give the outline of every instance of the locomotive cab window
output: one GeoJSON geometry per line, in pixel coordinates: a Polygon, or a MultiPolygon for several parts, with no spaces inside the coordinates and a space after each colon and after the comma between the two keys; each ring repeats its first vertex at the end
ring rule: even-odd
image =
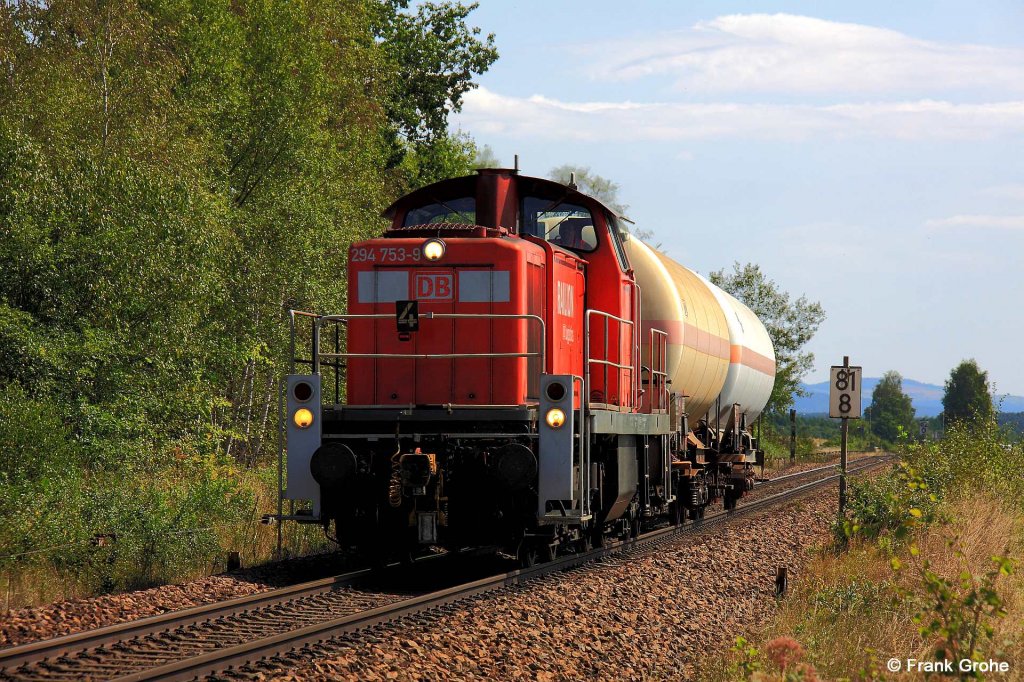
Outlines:
{"type": "Polygon", "coordinates": [[[592,214],[586,207],[557,200],[530,196],[524,198],[521,219],[522,232],[546,240],[555,245],[581,252],[591,252],[597,249],[598,241],[592,214]]]}
{"type": "Polygon", "coordinates": [[[403,221],[403,226],[409,226],[442,223],[456,223],[473,225],[476,221],[476,202],[475,197],[467,196],[454,198],[442,201],[439,200],[408,210],[403,221]]]}
{"type": "Polygon", "coordinates": [[[623,246],[623,235],[617,219],[612,213],[606,213],[605,216],[609,231],[610,236],[610,240],[613,244],[616,257],[622,270],[626,271],[630,269],[630,265],[623,246]]]}

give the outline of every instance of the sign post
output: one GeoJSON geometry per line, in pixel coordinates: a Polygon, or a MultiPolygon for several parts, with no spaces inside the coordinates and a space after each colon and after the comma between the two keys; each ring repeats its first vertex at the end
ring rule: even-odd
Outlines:
{"type": "Polygon", "coordinates": [[[844,356],[843,366],[832,366],[831,371],[829,417],[841,419],[841,448],[839,498],[839,514],[843,514],[846,505],[847,489],[848,433],[848,419],[861,419],[862,368],[849,366],[849,356],[844,356]]]}
{"type": "Polygon", "coordinates": [[[796,415],[797,413],[795,409],[790,409],[790,462],[791,464],[795,463],[796,453],[796,415]]]}

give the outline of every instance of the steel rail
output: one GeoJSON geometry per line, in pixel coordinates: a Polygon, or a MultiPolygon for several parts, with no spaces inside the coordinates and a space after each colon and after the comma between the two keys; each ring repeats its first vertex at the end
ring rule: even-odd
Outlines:
{"type": "MultiPolygon", "coordinates": [[[[623,540],[579,554],[563,557],[547,563],[486,578],[297,630],[271,638],[210,653],[198,658],[184,660],[118,679],[117,682],[140,682],[144,680],[183,681],[202,677],[279,655],[308,645],[317,644],[338,636],[427,611],[484,593],[525,583],[553,573],[569,570],[609,556],[641,550],[676,537],[695,534],[752,513],[798,497],[839,479],[839,473],[749,503],[733,511],[721,512],[697,521],[653,531],[632,539],[623,540]]],[[[885,462],[885,458],[879,458],[849,470],[848,474],[866,470],[885,462]]]]}
{"type": "Polygon", "coordinates": [[[265,607],[349,585],[369,575],[372,569],[362,569],[327,578],[245,596],[112,625],[0,650],[0,671],[8,671],[29,663],[60,657],[112,642],[159,633],[178,626],[188,625],[214,617],[229,616],[258,607],[265,607]]]}
{"type": "MultiPolygon", "coordinates": [[[[198,656],[160,665],[114,679],[122,682],[148,680],[190,680],[258,661],[338,636],[426,611],[487,592],[525,583],[550,574],[568,570],[617,554],[632,553],[674,538],[695,534],[802,495],[839,479],[840,474],[836,473],[772,495],[754,500],[732,511],[721,511],[698,520],[654,530],[634,538],[611,542],[606,546],[559,558],[549,562],[455,586],[238,645],[228,647],[198,656]]],[[[370,575],[370,568],[337,576],[247,596],[15,647],[0,651],[0,677],[19,678],[18,669],[28,664],[57,659],[142,636],[151,635],[209,620],[241,613],[257,607],[286,603],[298,598],[332,590],[351,584],[370,575]]],[[[864,471],[887,462],[890,456],[862,457],[849,468],[848,475],[864,471]]],[[[762,483],[759,487],[799,476],[807,476],[835,467],[829,466],[799,472],[762,483]]]]}

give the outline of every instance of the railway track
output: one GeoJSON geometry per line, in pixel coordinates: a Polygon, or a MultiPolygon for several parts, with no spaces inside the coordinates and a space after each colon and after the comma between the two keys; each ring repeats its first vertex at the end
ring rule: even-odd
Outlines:
{"type": "MultiPolygon", "coordinates": [[[[437,589],[410,592],[359,587],[373,576],[369,569],[213,604],[29,644],[0,651],[0,680],[190,680],[229,670],[257,672],[259,663],[296,649],[380,624],[441,607],[482,593],[518,585],[555,572],[566,571],[608,556],[636,553],[672,538],[698,533],[826,486],[839,478],[835,464],[776,477],[757,486],[764,491],[785,485],[790,488],[746,502],[734,511],[709,514],[703,520],[654,530],[632,539],[611,542],[606,546],[534,566],[437,589]]],[[[888,461],[888,455],[861,458],[849,465],[849,474],[859,473],[888,461]]]]}

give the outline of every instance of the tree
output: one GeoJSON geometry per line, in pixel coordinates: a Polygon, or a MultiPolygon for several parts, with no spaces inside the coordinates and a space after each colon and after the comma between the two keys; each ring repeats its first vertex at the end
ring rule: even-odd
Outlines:
{"type": "Polygon", "coordinates": [[[629,206],[620,202],[618,196],[620,188],[619,184],[602,176],[592,172],[589,167],[570,164],[564,164],[549,170],[548,178],[567,185],[574,178],[577,189],[581,192],[597,199],[620,214],[624,214],[629,206]]]}
{"type": "Polygon", "coordinates": [[[799,384],[804,375],[811,369],[814,361],[813,354],[803,350],[826,317],[821,303],[808,301],[804,295],[794,300],[775,283],[767,278],[758,265],[734,263],[733,270],[729,275],[723,270],[711,273],[710,280],[748,306],[764,324],[773,343],[776,355],[776,373],[774,387],[765,411],[769,414],[783,414],[791,407],[795,395],[802,395],[799,384]]]}
{"type": "Polygon", "coordinates": [[[994,411],[987,378],[987,372],[982,371],[973,358],[962,362],[951,371],[950,377],[945,383],[945,394],[943,398],[944,417],[947,424],[958,422],[971,422],[990,419],[994,411]]]}
{"type": "MultiPolygon", "coordinates": [[[[424,2],[417,5],[415,13],[407,12],[411,0],[381,0],[374,4],[377,12],[374,27],[376,42],[385,57],[387,75],[383,104],[390,125],[384,140],[389,149],[387,167],[396,171],[397,188],[400,192],[425,185],[447,176],[438,173],[451,171],[451,153],[464,149],[465,135],[450,135],[448,128],[448,114],[461,110],[463,94],[478,86],[473,81],[474,76],[485,72],[498,56],[493,33],[482,38],[480,28],[467,25],[467,17],[478,5],[465,5],[455,2],[424,2]],[[442,146],[440,159],[436,158],[437,144],[442,146]]],[[[476,153],[475,146],[458,170],[469,170],[476,153]]]]}
{"type": "MultiPolygon", "coordinates": [[[[291,357],[282,309],[290,305],[323,312],[344,312],[346,244],[382,230],[380,211],[411,184],[468,172],[478,151],[469,137],[448,131],[447,114],[458,109],[474,78],[496,58],[493,41],[465,23],[471,8],[455,2],[419,3],[411,11],[407,0],[232,2],[225,0],[71,0],[64,2],[0,2],[0,451],[21,453],[0,467],[0,556],[37,546],[70,544],[102,528],[131,535],[133,552],[148,546],[141,531],[155,534],[154,543],[192,543],[194,536],[173,531],[216,524],[253,503],[232,492],[238,467],[271,461],[277,384],[291,357]],[[25,523],[24,508],[44,510],[25,523]]],[[[188,548],[163,554],[208,561],[188,548]]],[[[125,577],[139,569],[124,546],[125,577]]]]}
{"type": "MultiPolygon", "coordinates": [[[[629,206],[620,202],[618,196],[620,185],[591,171],[589,167],[569,164],[564,164],[552,169],[547,176],[551,179],[568,185],[574,179],[577,189],[581,192],[597,199],[621,215],[625,214],[629,206]]],[[[652,243],[655,237],[653,231],[638,228],[634,225],[620,223],[620,227],[625,229],[631,234],[648,243],[652,243]]],[[[656,250],[661,247],[659,243],[653,245],[656,250]]]]}
{"type": "Polygon", "coordinates": [[[474,168],[501,168],[502,164],[495,154],[493,148],[489,145],[485,144],[482,148],[478,148],[476,157],[473,162],[474,168]]]}
{"type": "Polygon", "coordinates": [[[865,411],[865,418],[870,421],[872,432],[884,440],[895,443],[901,433],[912,434],[915,428],[915,412],[910,397],[902,391],[902,376],[897,371],[889,371],[884,374],[882,379],[873,390],[871,404],[865,411]]]}

